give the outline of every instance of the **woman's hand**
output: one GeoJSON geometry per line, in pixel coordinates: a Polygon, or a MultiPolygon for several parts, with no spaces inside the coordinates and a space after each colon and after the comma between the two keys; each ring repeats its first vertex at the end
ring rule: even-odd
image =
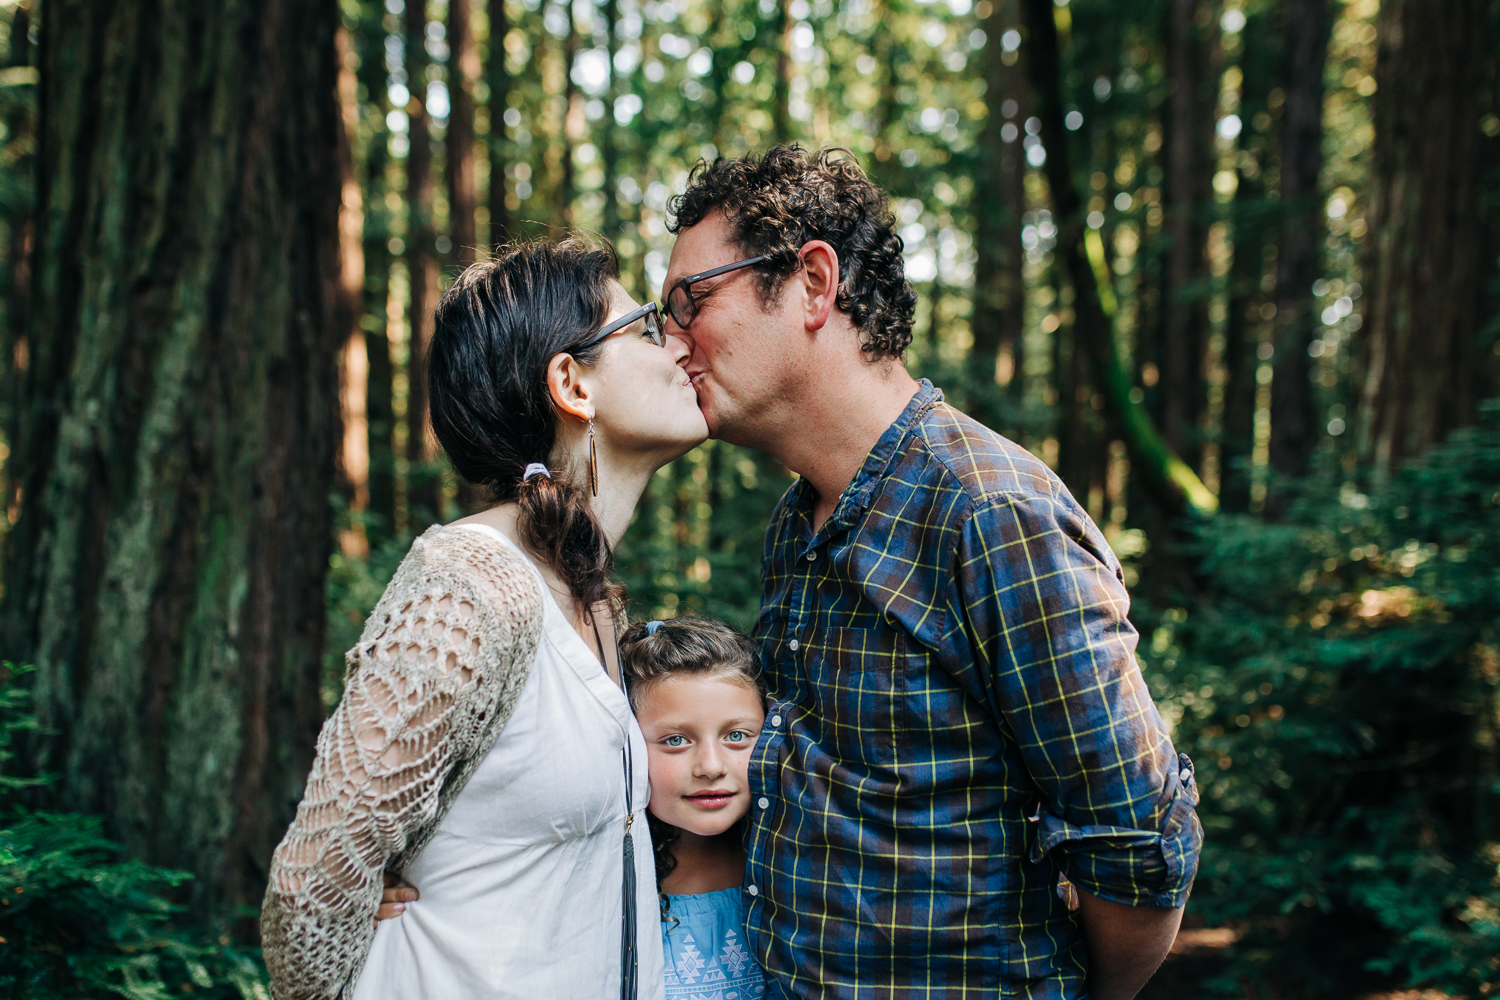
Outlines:
{"type": "Polygon", "coordinates": [[[399,917],[404,911],[406,903],[415,901],[420,897],[417,888],[402,883],[396,875],[387,871],[384,875],[384,890],[381,897],[381,903],[376,912],[375,919],[378,925],[379,921],[399,917]]]}

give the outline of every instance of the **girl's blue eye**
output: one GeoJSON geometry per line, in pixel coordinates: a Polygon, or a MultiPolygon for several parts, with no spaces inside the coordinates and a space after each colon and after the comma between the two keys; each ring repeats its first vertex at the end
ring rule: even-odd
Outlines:
{"type": "Polygon", "coordinates": [[[748,739],[749,734],[741,730],[736,730],[731,732],[725,737],[731,742],[738,743],[748,739]]]}
{"type": "Polygon", "coordinates": [[[687,742],[684,736],[675,734],[664,738],[663,743],[669,747],[678,748],[685,746],[687,742]]]}

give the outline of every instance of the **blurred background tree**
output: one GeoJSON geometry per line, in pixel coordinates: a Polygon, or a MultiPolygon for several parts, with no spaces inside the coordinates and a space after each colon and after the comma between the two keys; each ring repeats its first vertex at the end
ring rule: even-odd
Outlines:
{"type": "MultiPolygon", "coordinates": [[[[287,819],[320,712],[338,697],[343,655],[415,533],[484,501],[444,464],[427,424],[421,360],[437,298],[460,270],[504,241],[586,229],[614,242],[632,295],[658,296],[669,252],[667,204],[695,162],[789,141],[847,148],[890,193],[920,304],[908,365],[954,402],[1047,460],[1106,531],[1135,593],[1144,669],[1180,744],[1199,760],[1210,837],[1190,918],[1220,946],[1177,995],[1344,997],[1395,984],[1487,997],[1500,988],[1500,681],[1494,543],[1500,532],[1500,436],[1483,402],[1500,395],[1500,3],[1495,0],[350,0],[291,6],[264,0],[236,13],[102,14],[76,0],[0,0],[0,542],[4,542],[3,657],[35,664],[36,711],[54,735],[25,737],[25,767],[55,769],[59,780],[20,799],[102,817],[101,833],[144,862],[190,869],[193,889],[160,889],[217,929],[257,902],[266,852],[287,819]],[[125,54],[110,37],[150,41],[125,54]]],[[[762,455],[712,441],[657,474],[617,559],[637,618],[701,612],[748,625],[757,609],[761,531],[790,474],[762,455]]]]}

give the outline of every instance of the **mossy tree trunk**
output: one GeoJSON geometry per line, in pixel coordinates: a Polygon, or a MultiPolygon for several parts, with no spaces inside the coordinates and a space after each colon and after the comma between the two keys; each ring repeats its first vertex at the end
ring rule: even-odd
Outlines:
{"type": "Polygon", "coordinates": [[[335,38],[340,13],[332,0],[262,0],[227,6],[180,2],[49,0],[41,6],[39,164],[29,367],[20,394],[15,460],[22,491],[19,520],[7,541],[2,655],[37,665],[35,705],[50,733],[33,747],[36,768],[57,773],[52,806],[104,814],[110,833],[143,858],[196,873],[190,891],[199,916],[224,916],[259,899],[271,850],[294,813],[322,714],[318,681],[323,638],[323,584],[331,541],[329,497],[339,436],[336,355],[348,331],[339,260],[339,116],[335,38]]]}

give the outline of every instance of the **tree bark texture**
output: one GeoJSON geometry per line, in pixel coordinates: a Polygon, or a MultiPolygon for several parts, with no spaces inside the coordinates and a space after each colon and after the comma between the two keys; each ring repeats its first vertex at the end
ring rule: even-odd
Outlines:
{"type": "Polygon", "coordinates": [[[584,134],[584,120],[581,94],[573,76],[581,45],[575,8],[570,0],[558,4],[566,19],[567,28],[562,47],[562,75],[561,110],[563,139],[560,152],[560,180],[555,192],[555,238],[564,236],[574,223],[574,208],[577,192],[574,154],[584,134]]]}
{"type": "Polygon", "coordinates": [[[469,0],[449,0],[447,40],[450,48],[448,83],[451,107],[446,130],[444,163],[449,203],[449,228],[455,262],[461,269],[475,262],[477,246],[477,187],[475,153],[475,109],[474,86],[479,74],[479,60],[473,32],[469,0]]]}
{"type": "Polygon", "coordinates": [[[1019,26],[1018,0],[1000,0],[985,24],[984,73],[986,84],[987,118],[979,141],[983,152],[978,168],[975,211],[977,233],[973,312],[973,375],[981,382],[992,379],[1012,402],[1019,403],[1024,390],[1023,341],[1025,312],[1024,251],[1021,241],[1022,221],[1026,205],[1025,182],[1026,163],[1019,138],[1028,105],[1024,73],[1015,58],[1006,66],[1001,41],[1004,32],[1019,26]],[[1006,102],[1013,102],[1013,115],[1005,116],[1006,102]],[[1007,143],[1003,130],[1008,123],[1013,131],[1007,143]]]}
{"type": "Polygon", "coordinates": [[[1483,254],[1479,181],[1481,166],[1480,100],[1486,77],[1488,6],[1483,0],[1453,0],[1440,4],[1385,0],[1379,12],[1373,179],[1366,254],[1360,429],[1363,456],[1385,471],[1474,421],[1480,368],[1476,348],[1480,318],[1483,254]]]}
{"type": "Polygon", "coordinates": [[[1265,328],[1271,288],[1266,285],[1267,251],[1272,245],[1274,215],[1264,178],[1269,152],[1275,145],[1274,123],[1262,130],[1253,125],[1259,119],[1269,122],[1269,91],[1276,74],[1280,51],[1273,37],[1274,26],[1266,13],[1254,12],[1242,30],[1239,62],[1243,75],[1239,114],[1245,125],[1240,137],[1240,168],[1231,213],[1234,254],[1229,279],[1224,355],[1225,375],[1221,447],[1223,475],[1219,496],[1224,510],[1244,513],[1250,506],[1260,343],[1265,328]]]}
{"type": "Polygon", "coordinates": [[[1167,52],[1170,93],[1166,118],[1166,175],[1164,215],[1169,238],[1163,332],[1163,432],[1169,445],[1191,465],[1201,469],[1202,444],[1208,416],[1206,365],[1209,329],[1208,310],[1209,289],[1208,232],[1213,212],[1214,132],[1220,52],[1217,30],[1219,4],[1211,0],[1171,0],[1167,52]]]}
{"type": "Polygon", "coordinates": [[[1156,503],[1168,513],[1211,512],[1218,504],[1193,471],[1170,448],[1141,405],[1131,400],[1131,382],[1121,363],[1109,317],[1101,300],[1096,273],[1107,268],[1098,234],[1085,228],[1082,199],[1075,183],[1064,117],[1064,100],[1059,40],[1052,0],[1021,0],[1022,18],[1027,30],[1029,51],[1025,62],[1046,155],[1045,168],[1058,232],[1056,251],[1074,289],[1074,345],[1081,344],[1094,369],[1096,381],[1115,417],[1131,457],[1132,467],[1142,472],[1156,503]]]}
{"type": "Polygon", "coordinates": [[[410,82],[409,127],[406,203],[409,216],[406,253],[409,283],[406,438],[407,477],[406,490],[411,525],[419,531],[442,515],[440,484],[435,468],[438,447],[430,425],[426,372],[426,356],[433,332],[433,313],[438,300],[439,286],[433,217],[432,134],[425,102],[429,61],[425,47],[427,18],[424,0],[411,0],[405,8],[406,64],[410,82]]]}
{"type": "MultiPolygon", "coordinates": [[[[1280,185],[1281,230],[1277,257],[1275,357],[1271,390],[1270,467],[1280,475],[1295,477],[1305,474],[1316,439],[1308,349],[1316,329],[1317,307],[1311,288],[1318,275],[1320,237],[1325,230],[1319,180],[1322,163],[1324,74],[1331,26],[1328,0],[1288,0],[1283,31],[1285,96],[1282,126],[1280,185]]],[[[1272,491],[1271,509],[1277,507],[1272,491]]]]}
{"type": "MultiPolygon", "coordinates": [[[[28,182],[7,184],[0,206],[5,225],[4,258],[4,313],[0,331],[0,436],[9,442],[15,439],[16,404],[20,394],[21,379],[29,361],[29,346],[26,334],[34,237],[33,204],[28,182]]],[[[0,142],[0,157],[7,161],[15,175],[29,179],[34,175],[32,155],[25,151],[31,146],[36,124],[34,100],[18,96],[20,88],[12,88],[0,110],[0,126],[5,131],[0,142]]],[[[32,23],[30,3],[21,3],[12,14],[5,67],[31,67],[33,58],[29,35],[32,23]]],[[[0,460],[0,546],[16,499],[13,464],[0,460]]]]}
{"type": "Polygon", "coordinates": [[[791,142],[792,130],[789,105],[791,90],[791,33],[793,22],[790,11],[791,0],[778,0],[773,31],[776,50],[775,73],[772,100],[773,136],[776,144],[783,145],[791,142]]]}
{"type": "Polygon", "coordinates": [[[486,146],[489,166],[488,198],[490,231],[486,238],[490,246],[503,243],[510,238],[511,221],[507,198],[507,150],[508,126],[505,120],[510,91],[510,77],[506,64],[505,42],[510,26],[504,0],[488,0],[488,49],[484,70],[489,92],[489,132],[486,146]]]}
{"type": "Polygon", "coordinates": [[[339,251],[340,162],[335,37],[340,12],[331,0],[260,0],[232,6],[174,2],[49,0],[42,9],[37,239],[29,369],[22,389],[15,457],[24,484],[19,521],[7,541],[3,644],[7,657],[36,664],[35,707],[49,733],[32,748],[36,768],[56,773],[52,804],[105,815],[109,833],[141,857],[197,874],[189,886],[198,915],[221,917],[260,898],[271,851],[293,815],[322,715],[318,685],[324,628],[323,585],[331,541],[329,498],[339,437],[336,356],[346,335],[339,251]]]}
{"type": "MultiPolygon", "coordinates": [[[[605,54],[608,64],[609,77],[604,97],[604,114],[597,127],[600,134],[600,147],[603,170],[603,236],[612,241],[619,241],[621,221],[618,187],[620,155],[617,126],[613,108],[620,93],[615,59],[618,52],[618,26],[619,16],[617,0],[605,0],[600,6],[605,28],[605,54]]],[[[716,90],[713,95],[715,131],[722,102],[721,97],[716,90]]],[[[713,65],[714,74],[722,73],[721,58],[715,57],[713,65]]],[[[722,16],[722,3],[715,6],[715,17],[722,16]]]]}

